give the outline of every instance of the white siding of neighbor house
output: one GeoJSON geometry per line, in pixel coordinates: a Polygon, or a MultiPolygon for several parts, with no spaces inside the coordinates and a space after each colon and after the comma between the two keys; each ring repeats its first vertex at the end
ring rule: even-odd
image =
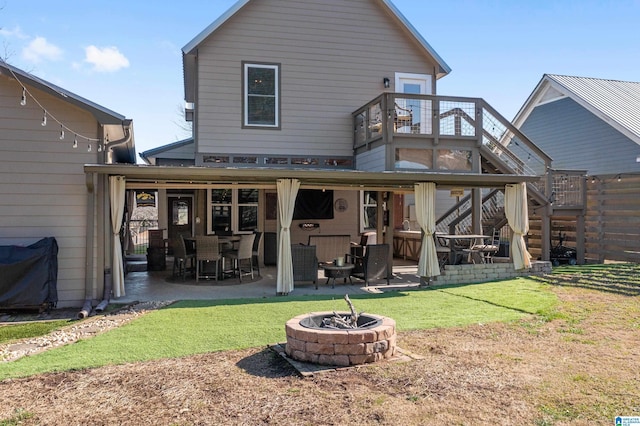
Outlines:
{"type": "Polygon", "coordinates": [[[393,80],[394,72],[433,74],[435,63],[427,60],[423,51],[402,32],[401,26],[373,0],[307,0],[303,2],[289,0],[251,1],[202,43],[198,50],[197,149],[199,153],[271,154],[288,155],[353,155],[352,112],[383,92],[382,79],[387,76],[393,80]],[[280,64],[281,100],[281,130],[242,129],[242,61],[280,64]]]}
{"type": "MultiPolygon", "coordinates": [[[[41,126],[43,110],[29,97],[25,106],[20,105],[22,90],[16,82],[0,76],[0,189],[0,219],[0,245],[29,245],[45,237],[55,237],[59,246],[57,283],[59,306],[81,306],[85,292],[85,273],[87,192],[83,167],[84,163],[97,163],[97,157],[95,143],[91,153],[87,152],[87,140],[80,139],[78,149],[72,149],[73,134],[66,130],[65,140],[60,140],[60,126],[49,116],[47,126],[41,126]]],[[[98,129],[97,121],[92,115],[33,88],[28,88],[43,106],[52,114],[67,126],[88,137],[96,138],[98,129]]]]}

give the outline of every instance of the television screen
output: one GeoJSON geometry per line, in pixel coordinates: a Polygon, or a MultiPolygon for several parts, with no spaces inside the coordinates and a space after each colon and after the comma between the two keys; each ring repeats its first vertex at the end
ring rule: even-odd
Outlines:
{"type": "Polygon", "coordinates": [[[293,218],[295,220],[302,220],[333,219],[333,191],[329,190],[321,191],[323,190],[301,189],[298,193],[296,200],[293,218]]]}

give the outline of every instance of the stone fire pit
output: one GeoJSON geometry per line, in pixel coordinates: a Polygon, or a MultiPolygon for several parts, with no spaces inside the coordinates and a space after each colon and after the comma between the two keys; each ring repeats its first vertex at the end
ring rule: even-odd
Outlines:
{"type": "Polygon", "coordinates": [[[357,328],[340,329],[336,328],[323,328],[323,321],[337,315],[347,317],[353,314],[353,312],[322,312],[299,315],[287,321],[285,328],[287,339],[285,351],[289,357],[299,361],[323,365],[348,366],[375,362],[392,357],[396,354],[396,336],[395,321],[391,318],[370,314],[361,314],[357,316],[357,328]]]}

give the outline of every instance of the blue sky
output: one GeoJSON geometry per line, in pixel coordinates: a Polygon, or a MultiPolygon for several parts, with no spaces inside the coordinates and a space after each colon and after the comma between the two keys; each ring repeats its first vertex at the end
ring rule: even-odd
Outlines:
{"type": "MultiPolygon", "coordinates": [[[[140,152],[184,138],[187,134],[178,126],[183,100],[181,48],[231,6],[236,0],[192,0],[187,3],[109,0],[66,0],[57,2],[36,0],[0,0],[0,55],[10,63],[114,111],[134,120],[137,152],[140,152]]],[[[439,81],[438,94],[483,98],[508,119],[512,119],[545,73],[635,81],[640,81],[640,0],[484,1],[459,0],[455,1],[393,0],[395,4],[452,69],[451,73],[439,81]]]]}

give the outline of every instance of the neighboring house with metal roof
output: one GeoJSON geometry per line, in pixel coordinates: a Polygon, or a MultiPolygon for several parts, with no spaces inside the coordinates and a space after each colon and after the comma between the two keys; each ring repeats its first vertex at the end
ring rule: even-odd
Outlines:
{"type": "Polygon", "coordinates": [[[84,170],[84,164],[135,164],[135,152],[132,121],[117,113],[6,63],[0,60],[0,197],[2,201],[0,205],[0,245],[29,245],[45,237],[55,237],[59,248],[57,286],[59,306],[79,306],[87,298],[102,298],[105,269],[111,268],[109,248],[95,243],[99,234],[103,238],[112,234],[109,228],[89,226],[89,216],[97,215],[105,210],[92,210],[90,206],[106,206],[104,196],[107,187],[104,177],[87,180],[84,170]]]}
{"type": "Polygon", "coordinates": [[[139,155],[144,162],[149,165],[162,166],[190,166],[195,164],[195,155],[194,138],[189,138],[178,141],[142,152],[139,155]]]}
{"type": "Polygon", "coordinates": [[[526,134],[538,146],[552,157],[555,169],[583,169],[590,175],[599,175],[631,173],[640,172],[640,82],[635,82],[549,74],[545,74],[513,120],[513,124],[526,134]]]}

